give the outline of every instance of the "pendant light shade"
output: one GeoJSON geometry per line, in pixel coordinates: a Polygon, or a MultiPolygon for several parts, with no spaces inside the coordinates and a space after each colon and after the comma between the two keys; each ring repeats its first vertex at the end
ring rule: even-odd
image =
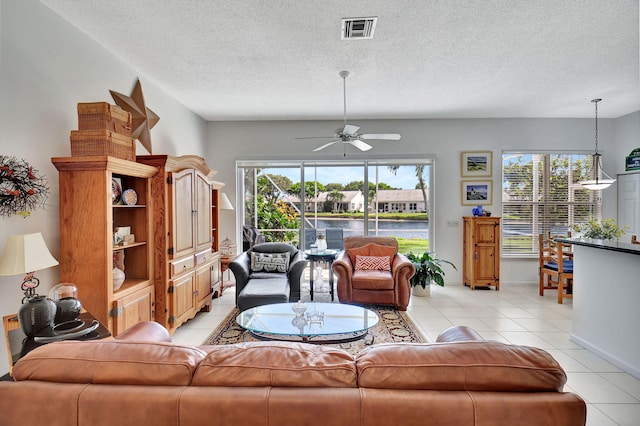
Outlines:
{"type": "Polygon", "coordinates": [[[602,99],[597,98],[591,101],[595,106],[595,151],[592,157],[592,162],[591,167],[587,174],[591,179],[580,181],[580,183],[585,189],[592,190],[602,190],[607,188],[616,181],[606,174],[602,168],[602,156],[598,151],[598,104],[602,99]]]}

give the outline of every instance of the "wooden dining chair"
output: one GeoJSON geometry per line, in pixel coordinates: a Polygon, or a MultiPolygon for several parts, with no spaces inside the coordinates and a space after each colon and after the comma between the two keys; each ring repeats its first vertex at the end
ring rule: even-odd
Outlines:
{"type": "Polygon", "coordinates": [[[544,296],[544,290],[551,289],[557,290],[558,295],[557,299],[559,304],[562,304],[565,298],[571,298],[573,295],[573,260],[572,245],[556,241],[548,234],[539,234],[539,292],[540,296],[544,296]]]}

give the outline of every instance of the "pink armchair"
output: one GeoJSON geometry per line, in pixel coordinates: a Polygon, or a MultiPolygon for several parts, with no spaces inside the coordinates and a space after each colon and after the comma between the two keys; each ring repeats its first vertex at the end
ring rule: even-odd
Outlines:
{"type": "Polygon", "coordinates": [[[337,290],[340,303],[353,303],[394,306],[397,310],[406,311],[409,302],[411,289],[409,280],[415,273],[415,267],[406,257],[398,252],[398,244],[396,238],[386,237],[361,237],[346,237],[344,241],[344,250],[333,264],[332,269],[337,278],[337,290]]]}

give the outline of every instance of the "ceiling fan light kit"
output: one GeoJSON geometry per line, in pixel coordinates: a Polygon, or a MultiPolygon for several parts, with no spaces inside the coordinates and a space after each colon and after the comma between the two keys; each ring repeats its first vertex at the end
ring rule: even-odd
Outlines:
{"type": "Polygon", "coordinates": [[[402,135],[389,133],[381,134],[361,134],[357,131],[361,128],[355,125],[347,124],[346,91],[346,78],[350,75],[349,71],[344,70],[339,72],[339,76],[343,79],[343,127],[337,130],[333,136],[325,137],[303,137],[295,139],[334,139],[329,142],[322,145],[314,149],[313,152],[317,152],[329,147],[339,142],[343,142],[343,145],[349,144],[362,151],[372,150],[372,146],[363,140],[400,140],[402,135]]]}
{"type": "Polygon", "coordinates": [[[591,177],[591,179],[585,180],[579,182],[585,189],[592,190],[602,190],[607,188],[613,184],[616,180],[607,175],[602,168],[602,155],[598,151],[598,102],[602,101],[602,99],[598,98],[590,101],[595,104],[595,151],[592,157],[592,162],[591,167],[588,173],[591,177]]]}

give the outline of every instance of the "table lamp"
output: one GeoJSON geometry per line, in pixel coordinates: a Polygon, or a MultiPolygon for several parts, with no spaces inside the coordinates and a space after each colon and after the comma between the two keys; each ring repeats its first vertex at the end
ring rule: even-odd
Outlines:
{"type": "Polygon", "coordinates": [[[56,304],[45,296],[41,296],[36,293],[36,289],[39,285],[39,281],[34,275],[35,271],[58,265],[58,261],[52,256],[41,233],[13,235],[8,237],[0,262],[0,276],[26,274],[21,285],[24,295],[18,314],[18,318],[25,335],[32,337],[44,329],[53,325],[56,311],[56,304]]]}
{"type": "MultiPolygon", "coordinates": [[[[221,253],[226,256],[235,255],[235,245],[233,245],[227,234],[225,239],[221,242],[220,247],[221,253]]],[[[221,192],[219,200],[219,206],[220,210],[235,210],[230,200],[226,194],[221,192]]]]}
{"type": "Polygon", "coordinates": [[[234,210],[234,208],[230,200],[226,194],[225,193],[221,193],[219,203],[221,211],[222,210],[234,210]]]}

